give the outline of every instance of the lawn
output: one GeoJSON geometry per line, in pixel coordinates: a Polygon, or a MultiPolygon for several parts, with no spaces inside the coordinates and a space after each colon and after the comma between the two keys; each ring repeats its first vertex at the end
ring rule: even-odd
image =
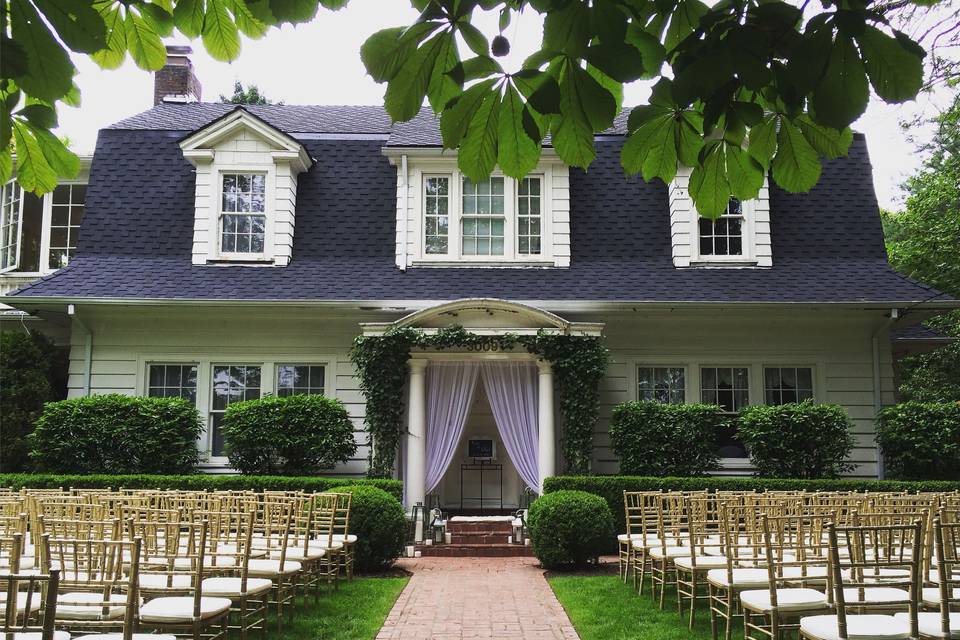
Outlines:
{"type": "Polygon", "coordinates": [[[267,636],[281,640],[372,640],[377,634],[390,610],[408,581],[408,577],[372,578],[358,578],[349,582],[343,581],[337,590],[322,594],[317,604],[311,596],[305,600],[298,598],[291,623],[285,622],[282,634],[276,634],[275,620],[271,617],[267,636]]]}
{"type": "MultiPolygon", "coordinates": [[[[682,621],[677,613],[675,593],[669,589],[666,594],[665,609],[661,611],[651,598],[646,587],[642,595],[637,595],[630,586],[624,585],[616,575],[605,576],[551,576],[548,581],[582,640],[711,640],[708,610],[704,602],[699,605],[696,613],[697,619],[693,632],[688,629],[686,616],[682,621]]],[[[743,638],[742,625],[735,624],[732,638],[743,638]]],[[[722,639],[723,626],[719,630],[722,639]]]]}

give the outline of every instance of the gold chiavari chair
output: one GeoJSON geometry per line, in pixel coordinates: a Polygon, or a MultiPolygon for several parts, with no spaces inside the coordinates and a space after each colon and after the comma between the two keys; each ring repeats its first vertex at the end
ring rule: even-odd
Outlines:
{"type": "Polygon", "coordinates": [[[631,531],[629,535],[629,569],[633,575],[633,589],[641,594],[650,563],[649,549],[659,544],[660,540],[658,525],[658,503],[662,492],[640,492],[632,494],[631,498],[635,512],[632,516],[635,527],[639,526],[639,532],[631,531]]]}
{"type": "Polygon", "coordinates": [[[351,493],[337,493],[337,500],[333,531],[333,540],[343,544],[343,548],[337,556],[340,564],[340,575],[345,576],[347,580],[353,580],[353,575],[356,545],[358,540],[356,534],[350,532],[350,516],[353,497],[351,493]]]}
{"type": "Polygon", "coordinates": [[[12,574],[0,573],[0,592],[5,595],[2,605],[4,612],[3,618],[0,622],[0,636],[7,640],[70,640],[70,633],[55,630],[56,602],[60,570],[54,569],[45,575],[29,574],[12,574]],[[26,611],[32,612],[28,617],[21,614],[26,611]]]}
{"type": "Polygon", "coordinates": [[[851,640],[855,639],[896,640],[910,640],[918,637],[917,598],[920,581],[921,553],[916,552],[923,543],[923,523],[919,519],[911,524],[836,527],[832,524],[827,525],[830,552],[828,577],[836,614],[805,616],[800,619],[800,637],[810,640],[851,640]],[[905,599],[899,602],[855,602],[848,605],[847,596],[853,590],[857,591],[875,587],[879,584],[902,590],[905,599]],[[908,609],[907,615],[899,618],[883,613],[865,613],[869,611],[887,612],[897,605],[908,609]]]}
{"type": "Polygon", "coordinates": [[[684,506],[685,496],[681,493],[663,493],[656,498],[658,541],[646,550],[650,557],[651,572],[651,586],[652,596],[662,610],[665,603],[665,592],[668,585],[676,586],[676,568],[674,560],[689,553],[687,542],[689,535],[689,526],[684,506]]]}
{"type": "MultiPolygon", "coordinates": [[[[934,610],[918,613],[918,630],[921,638],[952,639],[960,638],[960,522],[944,523],[939,516],[934,519],[933,526],[934,553],[936,568],[940,574],[936,587],[922,588],[921,601],[923,607],[934,610]]],[[[894,617],[901,618],[906,614],[898,613],[894,617]]]]}
{"type": "Polygon", "coordinates": [[[276,615],[278,630],[282,629],[285,608],[289,608],[288,615],[292,615],[292,608],[302,567],[299,561],[288,559],[286,555],[292,526],[294,501],[285,496],[269,496],[263,495],[257,507],[257,517],[252,545],[254,549],[266,551],[266,557],[249,560],[249,576],[269,579],[274,583],[269,604],[276,607],[276,615]]]}
{"type": "Polygon", "coordinates": [[[685,603],[689,602],[688,611],[688,627],[693,630],[697,601],[708,601],[706,577],[709,570],[726,566],[726,559],[723,555],[719,534],[715,495],[699,494],[684,498],[685,517],[689,534],[682,544],[687,547],[688,554],[674,559],[678,611],[682,617],[685,603]]]}

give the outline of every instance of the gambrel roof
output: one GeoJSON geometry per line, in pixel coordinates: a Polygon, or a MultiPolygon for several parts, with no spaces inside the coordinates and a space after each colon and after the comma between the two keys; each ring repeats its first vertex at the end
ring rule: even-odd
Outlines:
{"type": "Polygon", "coordinates": [[[588,171],[570,170],[572,260],[570,268],[411,268],[401,272],[395,265],[397,171],[383,155],[383,146],[437,144],[436,120],[430,113],[393,127],[381,107],[250,105],[249,112],[300,142],[315,164],[299,178],[295,240],[290,265],[273,269],[191,264],[194,205],[194,175],[177,142],[235,108],[232,104],[162,104],[100,132],[92,169],[78,253],[67,268],[17,291],[17,298],[56,299],[139,299],[301,301],[434,301],[470,297],[503,298],[524,301],[599,301],[629,303],[831,303],[908,305],[940,298],[938,292],[895,273],[888,265],[865,140],[858,134],[847,158],[826,162],[819,184],[808,194],[788,194],[772,184],[770,198],[774,263],[772,268],[677,269],[672,265],[667,190],[664,184],[624,175],[620,165],[621,129],[597,138],[597,158],[588,171]]]}

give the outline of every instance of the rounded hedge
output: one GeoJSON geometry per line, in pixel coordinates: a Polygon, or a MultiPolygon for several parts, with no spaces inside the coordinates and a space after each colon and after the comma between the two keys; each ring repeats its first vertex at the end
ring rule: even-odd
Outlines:
{"type": "Polygon", "coordinates": [[[530,506],[528,520],[534,553],[545,568],[570,568],[584,565],[597,558],[609,545],[609,541],[614,535],[613,515],[606,501],[599,496],[582,491],[563,490],[541,496],[530,506]]]}
{"type": "Polygon", "coordinates": [[[33,433],[29,437],[32,458],[38,469],[55,473],[182,474],[194,472],[199,459],[196,443],[203,426],[194,404],[179,398],[132,397],[120,394],[106,394],[47,403],[33,433]]]}
{"type": "Polygon", "coordinates": [[[349,485],[330,489],[330,492],[352,494],[349,528],[349,532],[357,536],[355,552],[355,569],[360,572],[378,571],[390,568],[403,551],[407,524],[403,505],[393,496],[377,487],[361,485],[349,485]]]}
{"type": "Polygon", "coordinates": [[[892,478],[927,480],[960,480],[960,402],[938,403],[905,402],[882,410],[878,417],[876,438],[883,451],[887,474],[892,478]]]}
{"type": "Polygon", "coordinates": [[[620,469],[623,474],[651,476],[702,476],[718,467],[718,434],[727,418],[719,406],[703,404],[675,404],[650,401],[637,401],[619,404],[613,409],[610,426],[611,447],[620,460],[620,469]]]}
{"type": "Polygon", "coordinates": [[[226,410],[221,427],[226,453],[231,465],[243,474],[266,475],[309,475],[347,461],[357,450],[352,424],[346,410],[340,401],[320,395],[294,395],[282,397],[271,396],[232,404],[226,410]]]}

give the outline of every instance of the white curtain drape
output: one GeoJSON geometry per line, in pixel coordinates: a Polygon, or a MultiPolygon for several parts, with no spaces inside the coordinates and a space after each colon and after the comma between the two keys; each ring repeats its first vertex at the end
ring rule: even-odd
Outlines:
{"type": "Polygon", "coordinates": [[[430,362],[426,372],[427,415],[426,440],[426,495],[435,489],[451,463],[462,435],[473,399],[479,372],[477,362],[430,362]]]}
{"type": "Polygon", "coordinates": [[[539,487],[538,444],[538,373],[535,365],[528,362],[483,362],[482,375],[488,398],[497,427],[511,460],[520,476],[527,486],[535,490],[539,487]]]}

